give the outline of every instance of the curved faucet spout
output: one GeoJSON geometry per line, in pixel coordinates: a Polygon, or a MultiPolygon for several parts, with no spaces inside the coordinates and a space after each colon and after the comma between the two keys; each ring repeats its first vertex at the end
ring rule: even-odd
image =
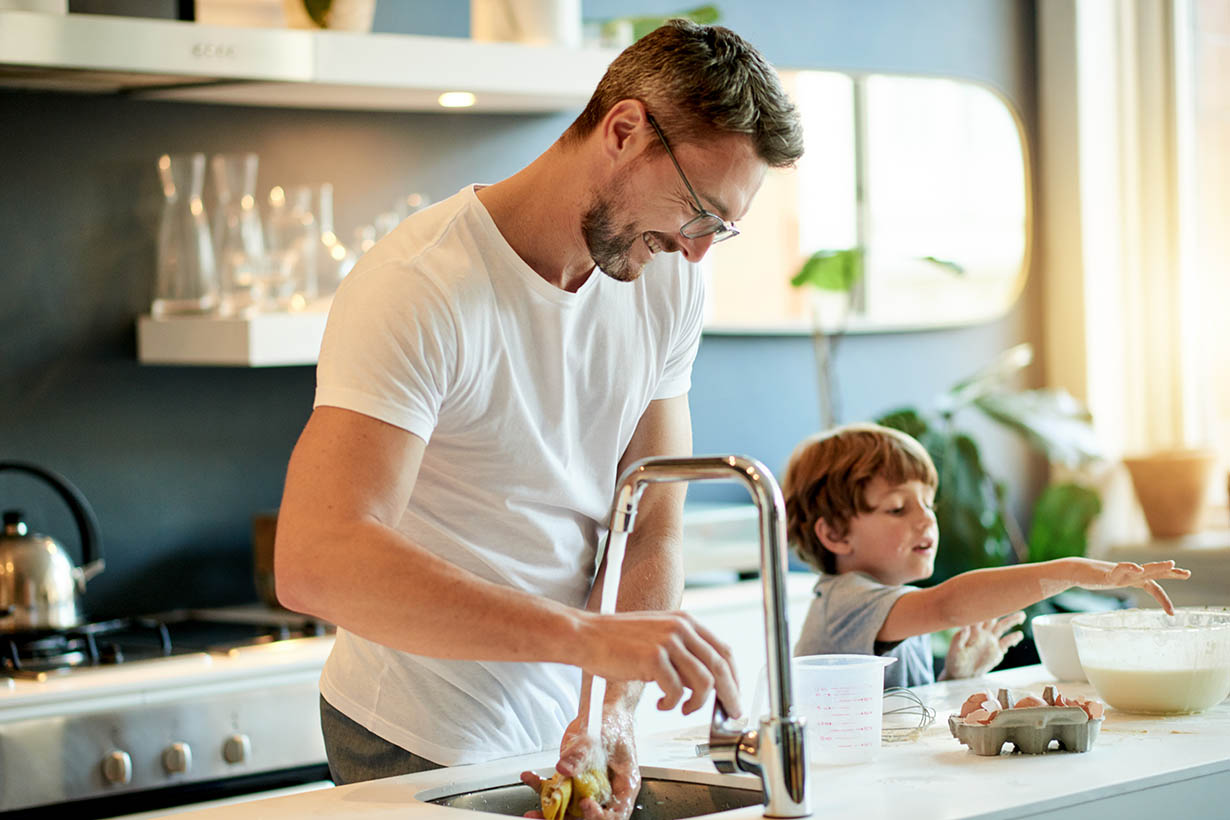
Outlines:
{"type": "Polygon", "coordinates": [[[677,458],[655,457],[640,460],[627,468],[617,483],[611,517],[611,532],[632,532],[639,500],[648,483],[712,480],[737,480],[748,489],[759,512],[760,568],[762,583],[770,714],[760,721],[759,730],[743,731],[728,720],[722,703],[716,702],[710,737],[710,753],[719,771],[742,770],[760,775],[765,791],[766,816],[788,818],[810,816],[806,786],[806,762],[803,738],[803,719],[792,715],[792,680],[790,662],[785,583],[787,567],[784,500],[778,483],[764,464],[747,456],[730,455],[677,458]]]}

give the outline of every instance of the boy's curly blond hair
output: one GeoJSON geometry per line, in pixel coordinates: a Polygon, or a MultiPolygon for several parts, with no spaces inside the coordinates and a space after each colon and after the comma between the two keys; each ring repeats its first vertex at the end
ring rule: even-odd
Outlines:
{"type": "Polygon", "coordinates": [[[933,487],[938,486],[938,473],[926,449],[914,438],[898,430],[870,423],[847,424],[809,437],[796,447],[788,462],[783,483],[788,541],[798,556],[816,570],[836,575],[836,556],[824,547],[816,533],[816,523],[822,518],[843,538],[854,516],[872,511],[865,501],[866,485],[877,476],[895,485],[917,479],[933,487]]]}

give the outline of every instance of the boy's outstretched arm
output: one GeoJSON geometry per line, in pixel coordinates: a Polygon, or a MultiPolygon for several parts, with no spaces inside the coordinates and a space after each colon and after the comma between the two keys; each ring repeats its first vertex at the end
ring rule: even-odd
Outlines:
{"type": "Polygon", "coordinates": [[[1010,613],[1074,587],[1102,590],[1133,586],[1143,588],[1171,615],[1174,611],[1172,603],[1158,582],[1162,580],[1180,580],[1190,577],[1190,571],[1174,567],[1174,561],[1153,562],[1142,565],[1129,562],[1116,563],[1086,558],[1064,558],[1045,562],[975,570],[954,577],[935,586],[905,593],[895,603],[876,638],[881,641],[899,641],[913,636],[981,622],[1010,613]]]}

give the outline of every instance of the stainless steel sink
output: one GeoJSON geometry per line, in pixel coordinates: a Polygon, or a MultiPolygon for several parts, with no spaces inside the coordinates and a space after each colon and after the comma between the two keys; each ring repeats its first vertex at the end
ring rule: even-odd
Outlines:
{"type": "MultiPolygon", "coordinates": [[[[686,773],[690,777],[695,774],[697,779],[677,779],[652,775],[643,771],[641,789],[630,820],[678,820],[763,804],[763,793],[756,778],[726,777],[715,774],[686,773]]],[[[539,796],[527,786],[518,782],[461,792],[433,798],[426,801],[443,806],[520,817],[529,811],[539,809],[539,796]]]]}

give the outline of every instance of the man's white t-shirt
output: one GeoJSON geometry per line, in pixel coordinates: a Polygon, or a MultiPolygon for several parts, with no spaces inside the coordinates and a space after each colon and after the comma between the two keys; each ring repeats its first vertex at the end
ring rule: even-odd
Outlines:
{"type": "MultiPolygon", "coordinates": [[[[619,282],[595,270],[575,293],[565,292],[537,276],[505,241],[472,187],[410,217],[360,259],[335,295],[319,357],[315,404],[350,409],[407,430],[428,442],[409,504],[397,526],[414,543],[483,578],[581,608],[592,584],[621,457],[650,401],[686,394],[703,318],[703,285],[700,273],[677,254],[658,254],[635,282],[619,282]]],[[[581,673],[575,666],[442,660],[399,652],[341,629],[321,677],[321,693],[331,705],[384,739],[442,765],[464,764],[556,747],[577,706],[581,673]]]]}

